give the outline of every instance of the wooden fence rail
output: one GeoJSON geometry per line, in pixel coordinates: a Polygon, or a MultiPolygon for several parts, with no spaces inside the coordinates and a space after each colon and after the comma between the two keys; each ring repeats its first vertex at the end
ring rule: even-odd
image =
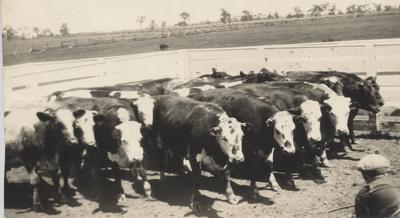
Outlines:
{"type": "Polygon", "coordinates": [[[33,63],[4,67],[4,87],[6,103],[12,99],[14,95],[25,96],[30,98],[43,96],[57,90],[80,87],[111,85],[147,79],[153,79],[167,77],[193,78],[203,74],[209,73],[212,67],[237,75],[241,71],[247,72],[251,70],[256,72],[263,67],[273,70],[282,71],[333,70],[356,73],[362,77],[371,76],[377,76],[381,91],[387,105],[400,107],[400,54],[400,38],[396,39],[368,40],[297,44],[223,48],[193,49],[170,51],[164,51],[122,56],[64,61],[33,63]]]}

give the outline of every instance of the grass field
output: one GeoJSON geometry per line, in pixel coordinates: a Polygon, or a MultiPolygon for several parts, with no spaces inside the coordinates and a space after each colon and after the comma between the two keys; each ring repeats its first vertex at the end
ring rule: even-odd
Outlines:
{"type": "Polygon", "coordinates": [[[253,28],[231,31],[209,33],[178,37],[152,39],[140,41],[123,41],[110,44],[101,44],[69,48],[57,48],[44,51],[24,54],[14,55],[15,49],[19,47],[35,46],[35,44],[52,43],[59,43],[63,40],[70,40],[94,37],[90,35],[81,35],[66,37],[56,37],[44,39],[18,40],[3,43],[3,59],[4,65],[10,65],[33,62],[64,60],[122,55],[155,51],[159,50],[159,43],[167,43],[171,50],[191,48],[229,47],[295,43],[318,42],[331,38],[335,39],[346,40],[376,39],[383,38],[395,38],[400,37],[400,14],[390,14],[392,15],[368,16],[354,18],[323,20],[307,23],[297,23],[281,24],[270,26],[258,26],[253,28]]]}

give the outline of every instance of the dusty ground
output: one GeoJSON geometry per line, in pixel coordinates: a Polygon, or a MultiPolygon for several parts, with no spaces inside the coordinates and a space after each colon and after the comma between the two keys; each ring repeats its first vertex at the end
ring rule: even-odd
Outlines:
{"type": "MultiPolygon", "coordinates": [[[[209,210],[196,216],[217,217],[335,217],[351,217],[353,212],[352,206],[355,194],[361,187],[363,183],[361,176],[355,168],[356,160],[369,153],[379,152],[387,157],[393,165],[393,180],[400,184],[400,142],[396,140],[382,140],[358,139],[357,149],[365,149],[361,152],[350,152],[346,159],[332,160],[334,167],[322,169],[324,174],[327,178],[328,183],[320,185],[310,181],[296,179],[296,183],[302,190],[298,192],[283,191],[279,193],[264,189],[265,183],[258,183],[265,200],[260,203],[249,202],[248,193],[248,181],[235,179],[233,189],[242,199],[238,205],[231,205],[227,203],[223,194],[223,183],[211,177],[204,177],[201,192],[204,196],[203,202],[209,210]]],[[[125,180],[123,184],[128,196],[126,202],[116,205],[112,203],[115,198],[112,180],[103,180],[96,186],[83,190],[79,190],[75,192],[74,200],[69,203],[71,205],[54,206],[54,217],[80,217],[84,216],[103,217],[109,217],[117,215],[127,217],[196,217],[187,206],[189,198],[188,178],[173,176],[168,177],[169,194],[161,198],[158,190],[160,186],[158,179],[158,173],[154,172],[150,177],[152,186],[155,190],[155,200],[151,201],[134,192],[129,181],[125,180]]],[[[50,213],[35,213],[29,210],[30,202],[30,191],[26,174],[23,169],[16,169],[7,174],[11,185],[6,191],[6,201],[5,213],[6,217],[39,217],[48,215],[50,213]]],[[[51,197],[51,192],[48,184],[44,184],[44,188],[51,197]]],[[[51,208],[51,198],[47,204],[51,208]]],[[[46,181],[51,184],[47,178],[46,181]]]]}

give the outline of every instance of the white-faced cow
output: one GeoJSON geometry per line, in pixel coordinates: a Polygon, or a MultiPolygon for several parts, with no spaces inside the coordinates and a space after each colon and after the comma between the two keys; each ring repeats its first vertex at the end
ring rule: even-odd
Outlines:
{"type": "Polygon", "coordinates": [[[86,169],[96,172],[100,166],[105,164],[112,167],[116,181],[122,191],[119,198],[120,202],[125,200],[125,195],[121,183],[120,167],[129,168],[134,175],[135,182],[143,181],[143,187],[146,197],[151,197],[151,188],[147,180],[146,172],[142,166],[143,152],[141,144],[141,124],[137,122],[131,106],[131,102],[125,99],[105,98],[67,98],[62,100],[62,104],[80,109],[74,113],[76,119],[75,126],[80,133],[82,139],[86,136],[94,135],[95,141],[95,146],[86,146],[88,154],[85,159],[86,169]],[[94,109],[98,113],[93,113],[94,109]]]}
{"type": "Polygon", "coordinates": [[[320,143],[315,143],[322,139],[320,128],[320,120],[322,116],[318,102],[309,99],[304,95],[293,90],[283,89],[275,87],[270,87],[264,84],[244,84],[232,87],[263,98],[268,101],[272,102],[279,110],[288,111],[292,114],[299,116],[304,122],[296,122],[296,130],[294,133],[294,142],[297,148],[296,151],[296,156],[300,156],[301,163],[299,164],[289,160],[294,159],[291,157],[286,157],[274,151],[277,155],[274,155],[274,169],[285,172],[285,174],[276,174],[276,177],[280,183],[281,187],[291,190],[298,190],[295,186],[291,176],[292,166],[296,165],[301,166],[299,169],[302,175],[311,174],[314,181],[321,181],[323,178],[321,174],[317,169],[314,161],[316,153],[319,149],[320,143]],[[283,159],[286,161],[281,161],[283,159]]]}
{"type": "MultiPolygon", "coordinates": [[[[311,83],[298,81],[289,81],[285,82],[270,82],[264,83],[269,86],[276,87],[283,89],[293,89],[300,93],[304,94],[310,99],[314,100],[318,102],[322,105],[321,110],[323,116],[321,120],[322,147],[324,147],[332,143],[335,136],[338,136],[342,142],[342,146],[347,146],[351,147],[347,140],[349,133],[347,123],[352,105],[349,98],[343,96],[339,96],[332,90],[324,84],[311,83]]],[[[322,159],[325,166],[327,164],[326,159],[322,159]]]]}
{"type": "Polygon", "coordinates": [[[295,129],[295,122],[299,120],[294,115],[284,111],[281,111],[277,108],[272,103],[261,100],[256,96],[248,94],[244,91],[226,88],[228,89],[222,89],[210,90],[190,97],[202,101],[215,103],[221,106],[229,116],[235,117],[239,121],[245,123],[248,127],[244,129],[243,150],[245,159],[244,164],[245,171],[251,182],[251,197],[255,200],[259,199],[260,195],[257,189],[256,182],[257,177],[266,178],[270,177],[269,181],[273,188],[279,188],[276,183],[273,174],[271,175],[272,170],[270,161],[272,161],[272,152],[274,148],[283,153],[289,155],[295,153],[295,148],[293,136],[295,129]]]}
{"type": "MultiPolygon", "coordinates": [[[[199,181],[202,169],[215,173],[222,173],[226,181],[226,192],[229,202],[236,204],[238,201],[232,189],[230,182],[230,164],[233,162],[240,162],[244,160],[242,149],[242,136],[243,138],[242,124],[235,119],[228,116],[222,108],[215,104],[199,102],[188,98],[176,96],[165,96],[158,99],[155,104],[154,113],[153,128],[158,146],[163,150],[165,162],[167,160],[166,155],[171,152],[174,156],[189,159],[194,183],[193,191],[191,201],[191,206],[194,211],[200,209],[199,198],[199,181]]],[[[165,180],[164,174],[167,163],[164,163],[161,173],[161,181],[165,180]]]]}
{"type": "Polygon", "coordinates": [[[350,137],[353,144],[354,142],[354,138],[353,121],[358,112],[359,108],[365,110],[375,113],[379,112],[379,108],[384,105],[384,101],[379,91],[379,86],[376,82],[376,79],[373,77],[368,77],[365,81],[356,75],[351,73],[340,72],[334,71],[315,71],[313,72],[288,72],[287,75],[290,79],[301,81],[306,81],[316,83],[323,83],[327,85],[335,91],[339,96],[342,92],[345,97],[350,97],[354,107],[353,107],[349,116],[348,126],[350,133],[350,137]]]}
{"type": "Polygon", "coordinates": [[[64,190],[69,189],[68,180],[68,174],[67,165],[69,158],[67,155],[73,147],[77,146],[78,141],[74,133],[73,126],[74,118],[71,110],[62,108],[56,103],[51,105],[43,105],[43,107],[32,107],[29,109],[17,109],[7,113],[5,117],[5,129],[6,171],[13,167],[21,166],[25,166],[30,176],[30,182],[33,187],[33,210],[38,211],[43,210],[42,202],[40,198],[38,185],[40,180],[39,174],[44,171],[50,172],[55,187],[57,191],[57,199],[61,201],[61,197],[66,197],[60,186],[59,179],[59,168],[64,179],[64,190]]]}

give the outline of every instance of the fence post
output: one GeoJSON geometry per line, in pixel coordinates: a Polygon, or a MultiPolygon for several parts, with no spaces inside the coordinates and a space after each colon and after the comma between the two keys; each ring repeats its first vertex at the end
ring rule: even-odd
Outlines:
{"type": "Polygon", "coordinates": [[[192,73],[190,71],[190,65],[189,54],[189,50],[187,49],[181,49],[183,50],[179,50],[179,67],[180,69],[178,74],[178,78],[189,78],[193,77],[192,73]]]}
{"type": "MultiPolygon", "coordinates": [[[[371,43],[366,44],[366,71],[366,77],[373,76],[373,77],[377,76],[376,63],[376,49],[375,44],[371,42],[371,43]]],[[[381,126],[380,121],[382,114],[381,112],[376,113],[378,114],[370,113],[369,112],[369,116],[370,130],[375,131],[381,131],[381,126]]]]}

